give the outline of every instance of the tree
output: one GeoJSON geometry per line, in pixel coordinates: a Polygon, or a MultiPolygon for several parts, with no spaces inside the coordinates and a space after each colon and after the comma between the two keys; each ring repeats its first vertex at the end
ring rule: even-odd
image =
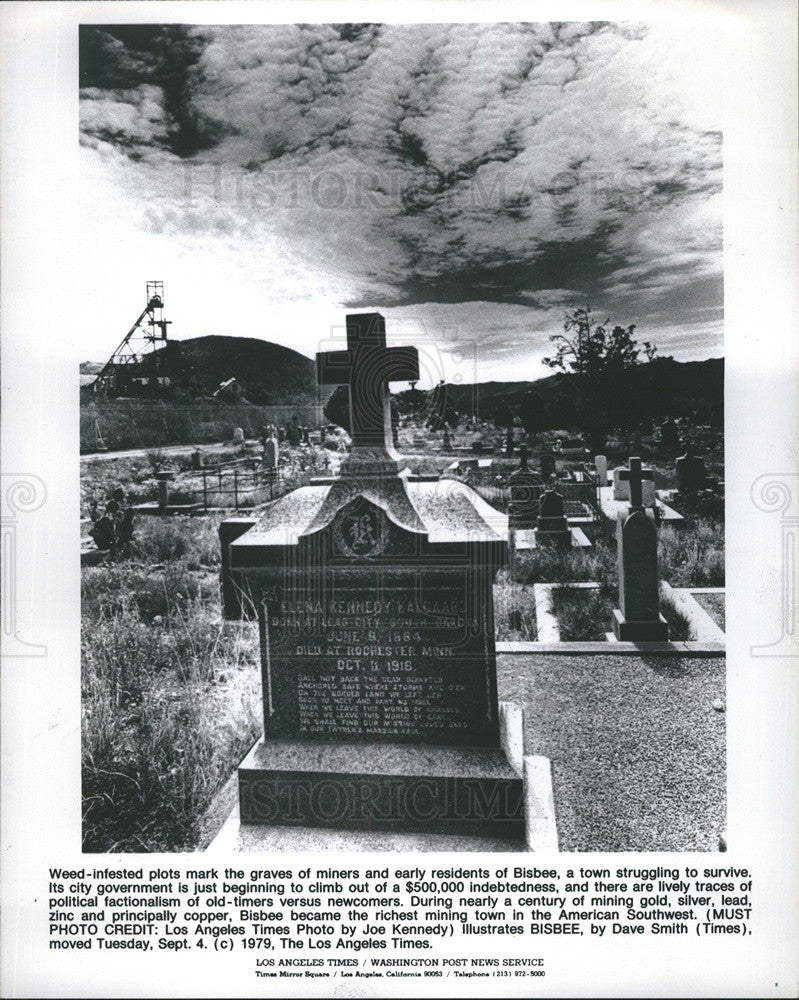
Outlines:
{"type": "Polygon", "coordinates": [[[349,388],[345,385],[337,385],[333,392],[324,406],[323,411],[324,415],[329,422],[343,428],[348,434],[350,431],[349,396],[349,388]]]}
{"type": "Polygon", "coordinates": [[[639,356],[642,348],[650,362],[654,359],[657,348],[648,341],[640,346],[633,338],[634,324],[624,327],[618,324],[609,330],[609,319],[600,324],[591,313],[590,307],[575,309],[565,315],[563,334],[553,335],[550,339],[556,346],[556,355],[542,359],[548,367],[573,373],[578,379],[581,423],[589,435],[592,450],[596,452],[603,450],[608,430],[620,422],[640,419],[641,400],[634,397],[625,374],[639,364],[639,356]]]}

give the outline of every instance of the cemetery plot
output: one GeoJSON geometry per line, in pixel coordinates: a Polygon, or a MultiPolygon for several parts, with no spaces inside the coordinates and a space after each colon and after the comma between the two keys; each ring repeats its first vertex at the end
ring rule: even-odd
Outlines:
{"type": "Polygon", "coordinates": [[[500,657],[498,676],[500,697],[536,706],[527,716],[526,744],[551,759],[560,851],[717,851],[726,826],[725,714],[713,706],[725,699],[725,659],[617,656],[608,645],[608,655],[573,657],[543,654],[500,657]]]}
{"type": "MultiPolygon", "coordinates": [[[[604,462],[587,460],[580,441],[472,420],[447,427],[403,416],[397,438],[412,454],[405,472],[395,451],[386,386],[398,369],[405,378],[415,372],[413,353],[386,348],[381,324],[350,317],[348,351],[330,353],[320,370],[328,381],[367,395],[351,415],[355,438],[346,452],[338,431],[309,432],[307,427],[268,428],[264,441],[231,444],[210,468],[190,454],[84,462],[82,513],[122,488],[126,503],[148,503],[163,510],[200,503],[200,516],[139,519],[128,546],[105,565],[84,568],[84,846],[91,850],[173,850],[206,846],[204,812],[257,738],[239,771],[242,818],[256,824],[270,819],[262,795],[279,795],[296,779],[312,785],[333,774],[355,793],[367,782],[389,797],[424,774],[456,792],[469,807],[453,826],[445,816],[435,822],[460,845],[464,828],[521,846],[524,830],[521,770],[511,745],[551,759],[562,850],[716,850],[724,825],[723,660],[619,655],[612,648],[593,656],[495,653],[496,641],[531,644],[604,641],[615,616],[676,641],[694,639],[688,601],[723,627],[723,509],[705,503],[718,467],[694,490],[654,441],[636,465],[621,441],[610,441],[604,462]],[[609,470],[621,468],[630,494],[620,500],[622,545],[601,510],[609,470]],[[646,514],[656,486],[676,490],[684,524],[680,532],[646,514]],[[506,567],[508,517],[538,540],[515,553],[512,576],[506,567]],[[504,828],[471,808],[502,793],[504,828]],[[526,706],[526,734],[511,729],[505,701],[526,706]],[[591,535],[591,548],[562,544],[579,524],[591,535]],[[201,511],[227,507],[243,514],[220,525],[223,511],[207,518],[201,511]]],[[[402,813],[388,818],[386,829],[414,829],[415,818],[402,813]]],[[[348,811],[343,826],[372,825],[372,817],[348,811]]]]}

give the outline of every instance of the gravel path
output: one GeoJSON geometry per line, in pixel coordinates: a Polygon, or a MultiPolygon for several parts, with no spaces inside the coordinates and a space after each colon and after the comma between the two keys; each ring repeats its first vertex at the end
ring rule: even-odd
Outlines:
{"type": "Polygon", "coordinates": [[[499,655],[498,660],[499,698],[524,703],[526,711],[526,754],[541,754],[551,759],[560,848],[565,851],[715,851],[726,824],[725,713],[712,708],[715,699],[725,700],[725,662],[723,658],[696,659],[660,656],[593,656],[499,655]]]}

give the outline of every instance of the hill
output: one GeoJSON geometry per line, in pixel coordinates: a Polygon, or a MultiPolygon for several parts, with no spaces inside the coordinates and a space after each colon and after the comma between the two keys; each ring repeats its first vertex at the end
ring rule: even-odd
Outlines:
{"type": "MultiPolygon", "coordinates": [[[[698,362],[679,362],[669,358],[657,358],[652,361],[636,366],[625,373],[620,389],[613,397],[607,399],[607,411],[612,423],[620,425],[636,423],[649,418],[690,417],[699,424],[723,425],[724,389],[724,358],[716,358],[698,362]]],[[[446,384],[437,390],[449,406],[464,416],[476,410],[485,419],[503,418],[509,413],[520,418],[530,430],[577,427],[580,423],[579,408],[579,378],[574,374],[558,373],[532,382],[489,382],[465,385],[446,384]]]]}
{"type": "MultiPolygon", "coordinates": [[[[178,341],[170,341],[167,347],[158,350],[147,356],[131,375],[146,378],[156,373],[169,376],[180,388],[181,394],[193,397],[209,397],[222,382],[234,377],[247,401],[261,405],[314,404],[319,398],[313,361],[292,349],[255,338],[210,335],[178,341]]],[[[80,365],[82,374],[93,374],[103,366],[86,362],[80,365]]]]}
{"type": "Polygon", "coordinates": [[[311,402],[318,398],[314,361],[289,348],[259,339],[211,335],[203,337],[171,342],[172,358],[166,358],[167,348],[157,352],[159,363],[164,362],[183,370],[183,375],[190,378],[195,395],[211,395],[222,382],[235,377],[246,399],[254,403],[276,405],[311,402]]]}

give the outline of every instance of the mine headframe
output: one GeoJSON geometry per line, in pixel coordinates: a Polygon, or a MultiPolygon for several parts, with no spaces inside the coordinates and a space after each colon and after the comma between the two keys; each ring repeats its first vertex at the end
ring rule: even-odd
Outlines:
{"type": "Polygon", "coordinates": [[[163,281],[146,281],[146,306],[125,335],[116,349],[99,373],[93,385],[94,390],[111,395],[119,395],[137,391],[146,385],[152,386],[161,384],[160,359],[164,356],[158,349],[167,347],[169,322],[163,316],[164,300],[163,281]]]}

